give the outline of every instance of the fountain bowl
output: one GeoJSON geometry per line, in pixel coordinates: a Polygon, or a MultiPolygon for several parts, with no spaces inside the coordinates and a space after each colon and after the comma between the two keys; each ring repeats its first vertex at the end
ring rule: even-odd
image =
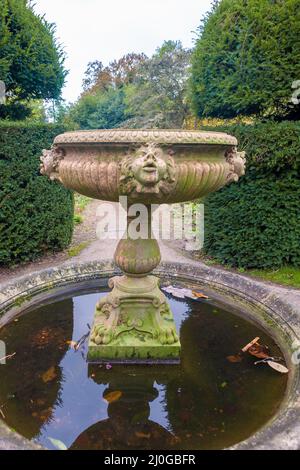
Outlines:
{"type": "Polygon", "coordinates": [[[69,132],[56,136],[52,150],[44,150],[42,159],[41,172],[53,179],[59,180],[64,186],[92,198],[110,201],[119,201],[119,196],[127,196],[129,201],[148,204],[173,203],[193,200],[217,190],[226,184],[237,180],[244,172],[244,152],[237,152],[237,139],[224,133],[180,130],[121,130],[101,130],[69,132]]]}

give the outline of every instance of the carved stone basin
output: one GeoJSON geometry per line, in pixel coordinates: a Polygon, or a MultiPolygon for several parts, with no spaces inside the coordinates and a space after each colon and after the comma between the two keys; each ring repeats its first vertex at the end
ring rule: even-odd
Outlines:
{"type": "Polygon", "coordinates": [[[111,201],[119,201],[119,195],[125,195],[134,202],[150,203],[172,203],[193,200],[218,189],[232,181],[237,181],[244,168],[243,154],[236,151],[237,139],[224,133],[174,130],[97,130],[95,131],[78,131],[65,133],[56,137],[52,151],[45,151],[44,172],[54,179],[58,179],[66,187],[93,198],[111,201]]]}
{"type": "MultiPolygon", "coordinates": [[[[182,202],[196,199],[237,180],[244,173],[245,159],[243,152],[237,152],[237,139],[224,133],[177,130],[121,130],[68,131],[56,137],[52,149],[43,151],[41,171],[52,179],[60,181],[64,186],[92,198],[117,202],[121,196],[126,196],[128,204],[128,228],[131,220],[130,208],[135,202],[147,205],[182,202]]],[[[128,230],[119,243],[115,255],[115,261],[125,274],[111,279],[112,292],[98,303],[89,343],[89,361],[108,360],[122,362],[179,361],[180,345],[171,311],[165,297],[158,287],[158,279],[149,273],[160,263],[160,248],[151,231],[151,215],[147,221],[147,237],[133,238],[128,230]]]]}

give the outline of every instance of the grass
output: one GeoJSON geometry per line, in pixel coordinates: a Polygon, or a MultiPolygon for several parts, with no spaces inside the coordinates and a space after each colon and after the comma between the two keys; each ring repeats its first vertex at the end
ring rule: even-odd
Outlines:
{"type": "Polygon", "coordinates": [[[91,201],[91,199],[85,196],[75,193],[74,196],[75,202],[74,215],[73,222],[74,220],[74,225],[82,224],[83,222],[83,217],[81,214],[87,206],[91,201]]]}
{"type": "Polygon", "coordinates": [[[197,258],[208,266],[213,265],[219,266],[225,269],[236,271],[240,273],[259,278],[268,281],[296,288],[300,288],[300,268],[292,266],[287,265],[277,269],[256,269],[234,268],[228,265],[221,265],[219,261],[204,254],[201,250],[198,254],[197,258]]]}
{"type": "Polygon", "coordinates": [[[76,193],[74,194],[75,202],[75,212],[76,214],[80,214],[86,207],[91,201],[91,198],[86,197],[86,196],[76,193]]]}
{"type": "Polygon", "coordinates": [[[70,257],[74,257],[80,254],[90,243],[91,242],[86,241],[72,247],[68,250],[68,256],[70,257]]]}
{"type": "Polygon", "coordinates": [[[249,275],[261,278],[265,280],[284,285],[292,286],[300,289],[300,268],[290,266],[286,266],[273,270],[264,270],[260,269],[252,270],[245,270],[245,273],[249,275]]]}
{"type": "Polygon", "coordinates": [[[75,226],[76,225],[82,224],[83,220],[83,217],[82,216],[78,214],[74,214],[74,218],[73,218],[75,226]]]}

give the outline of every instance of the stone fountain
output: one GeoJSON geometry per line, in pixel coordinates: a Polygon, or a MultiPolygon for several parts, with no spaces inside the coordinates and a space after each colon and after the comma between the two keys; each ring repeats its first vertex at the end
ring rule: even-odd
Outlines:
{"type": "Polygon", "coordinates": [[[111,278],[108,285],[113,290],[98,302],[90,336],[88,358],[90,362],[112,361],[124,363],[154,362],[171,363],[180,361],[180,344],[171,310],[166,298],[159,288],[159,279],[150,274],[161,260],[159,245],[153,235],[151,227],[151,214],[147,222],[147,237],[133,238],[129,229],[131,220],[130,207],[137,203],[143,204],[149,209],[151,204],[174,203],[194,200],[237,180],[244,172],[245,160],[243,152],[237,152],[237,139],[224,133],[177,130],[96,130],[68,132],[56,137],[52,149],[43,151],[41,172],[72,190],[95,199],[117,202],[121,196],[126,196],[128,204],[128,224],[125,236],[119,241],[114,258],[117,265],[125,275],[111,278]]]}

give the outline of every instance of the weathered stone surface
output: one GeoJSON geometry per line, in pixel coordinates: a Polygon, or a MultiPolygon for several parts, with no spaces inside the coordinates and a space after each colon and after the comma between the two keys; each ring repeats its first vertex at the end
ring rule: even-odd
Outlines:
{"type": "MultiPolygon", "coordinates": [[[[237,152],[235,138],[223,133],[177,130],[96,130],[88,132],[69,132],[56,137],[53,148],[49,151],[44,150],[41,171],[52,179],[57,179],[65,186],[87,196],[112,201],[118,201],[120,196],[127,196],[129,204],[140,203],[147,205],[154,204],[182,202],[195,199],[239,179],[244,172],[245,162],[244,154],[237,152]]],[[[120,281],[116,279],[111,293],[105,299],[95,318],[91,334],[89,360],[120,359],[145,360],[179,358],[180,346],[175,330],[175,324],[166,299],[156,286],[152,288],[153,279],[148,275],[160,262],[160,253],[158,243],[152,237],[150,216],[148,237],[133,238],[129,236],[126,240],[120,240],[115,255],[116,264],[127,274],[120,281]],[[142,333],[137,324],[144,324],[144,336],[142,342],[137,339],[142,333]],[[137,287],[126,292],[134,276],[137,287]],[[153,300],[146,305],[150,291],[153,300]],[[136,326],[128,330],[128,322],[136,326]],[[146,276],[141,282],[140,276],[146,276]]],[[[127,235],[129,231],[129,217],[127,235]]]]}
{"type": "Polygon", "coordinates": [[[124,275],[111,278],[108,285],[114,289],[97,303],[94,323],[90,339],[88,357],[89,361],[110,360],[118,361],[127,360],[133,362],[164,361],[178,361],[180,352],[180,345],[172,313],[165,297],[158,287],[159,279],[154,276],[143,276],[138,278],[124,275]]]}
{"type": "Polygon", "coordinates": [[[243,170],[245,163],[241,155],[236,150],[237,142],[236,138],[223,133],[177,130],[100,130],[98,131],[82,131],[70,132],[57,136],[52,150],[44,152],[42,159],[42,172],[52,179],[57,179],[66,187],[93,198],[111,201],[119,201],[119,196],[126,195],[131,202],[154,203],[174,203],[192,200],[216,190],[233,181],[237,181],[243,170]]]}

